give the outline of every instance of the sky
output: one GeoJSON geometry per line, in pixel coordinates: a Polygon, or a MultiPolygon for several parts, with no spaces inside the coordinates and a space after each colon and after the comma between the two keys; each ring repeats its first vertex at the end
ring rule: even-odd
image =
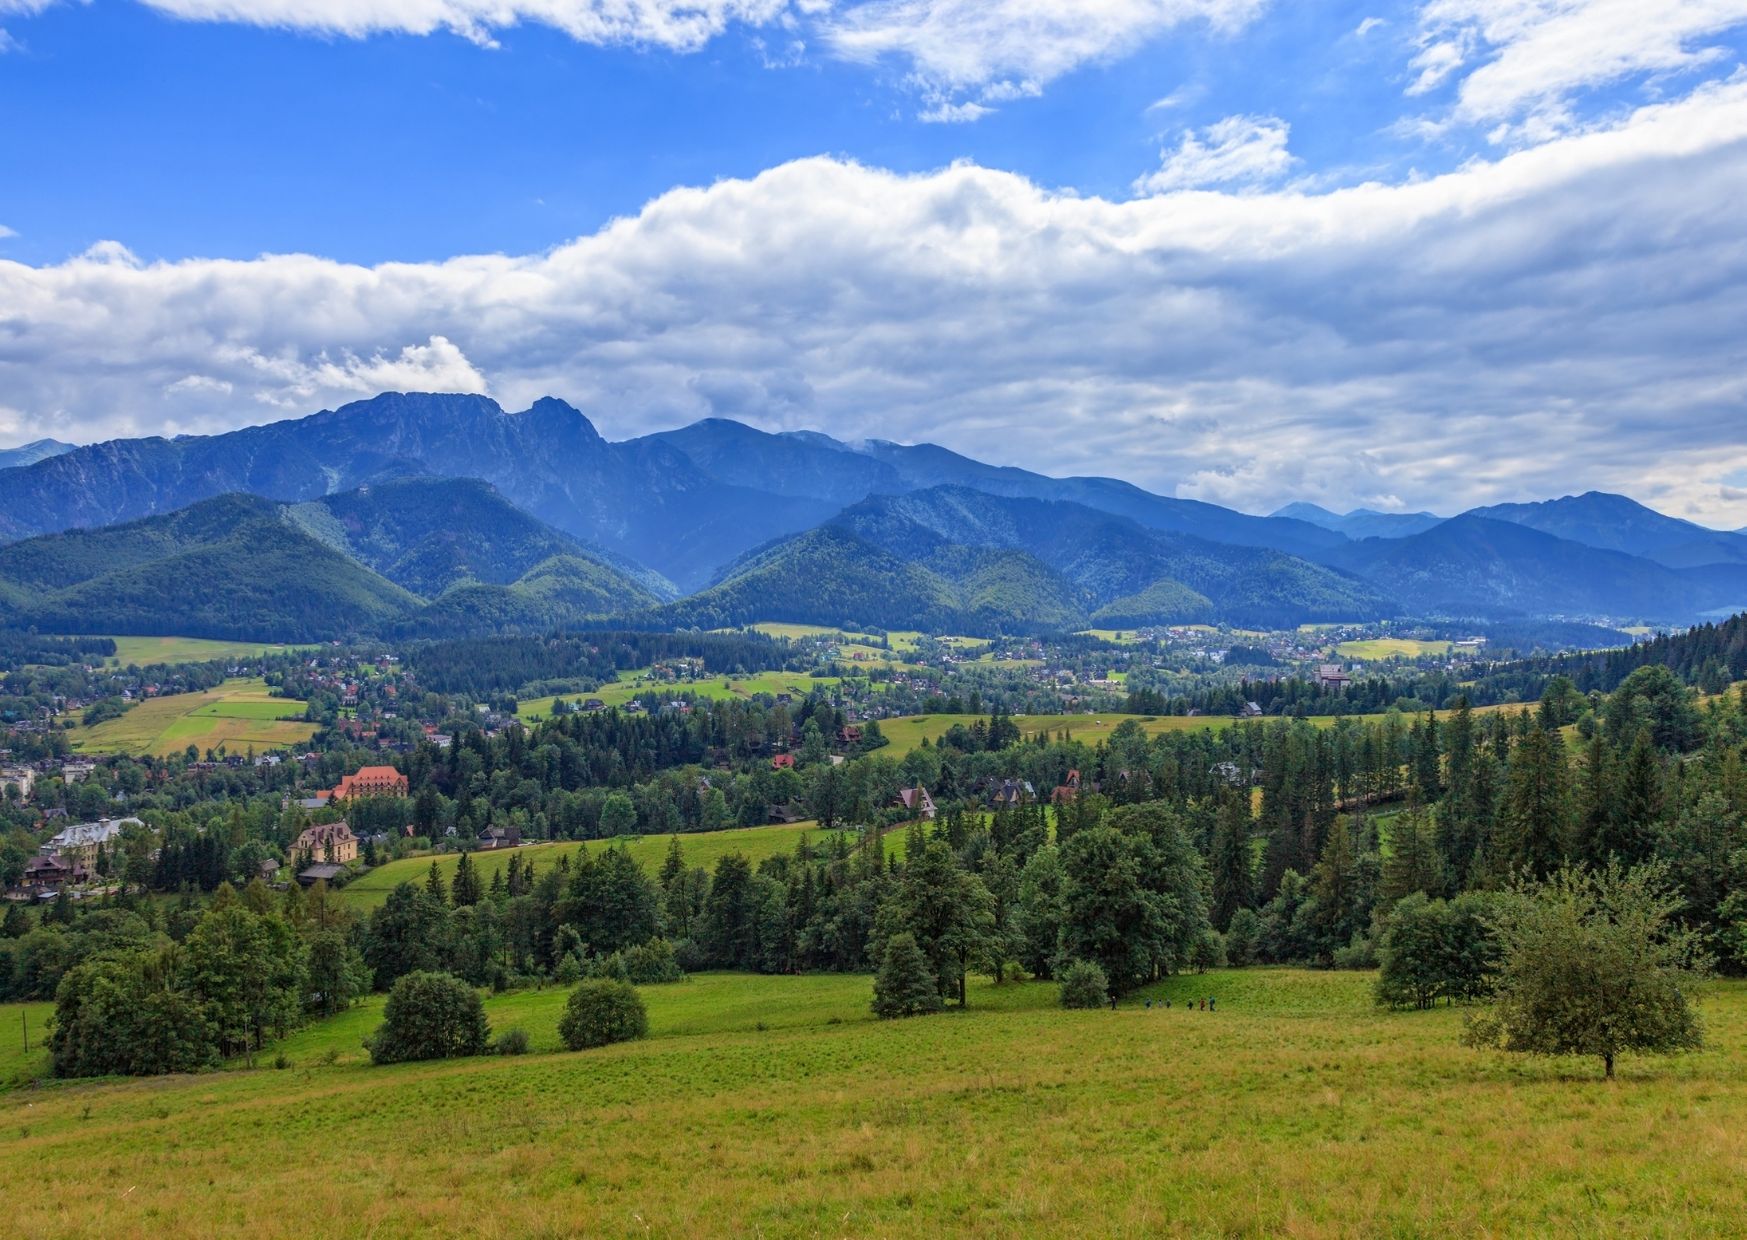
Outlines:
{"type": "Polygon", "coordinates": [[[720,415],[775,429],[939,443],[981,459],[1056,474],[1109,474],[1164,493],[1265,512],[1291,501],[1440,512],[1602,488],[1726,529],[1747,519],[1747,0],[377,0],[0,0],[0,443],[210,432],[295,416],[388,390],[483,391],[513,410],[549,393],[573,402],[613,439],[720,415]]]}

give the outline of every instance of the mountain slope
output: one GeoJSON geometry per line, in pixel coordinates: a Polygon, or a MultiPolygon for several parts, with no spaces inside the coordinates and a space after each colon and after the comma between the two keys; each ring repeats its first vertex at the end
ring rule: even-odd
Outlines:
{"type": "MultiPolygon", "coordinates": [[[[309,533],[417,594],[432,598],[463,582],[508,586],[545,563],[564,560],[574,577],[585,563],[593,566],[585,575],[623,596],[616,609],[629,610],[659,602],[652,584],[587,548],[576,539],[529,516],[503,498],[492,486],[477,479],[397,479],[287,508],[287,515],[309,533]]],[[[661,596],[673,595],[669,586],[661,596]]]]}
{"type": "Polygon", "coordinates": [[[122,440],[83,447],[18,470],[0,471],[0,535],[11,537],[107,524],[172,511],[222,493],[243,492],[290,502],[310,501],[369,483],[417,475],[484,479],[525,512],[586,542],[651,567],[684,586],[703,582],[713,568],[761,541],[816,525],[840,505],[728,486],[703,473],[682,452],[653,441],[609,444],[579,412],[560,401],[544,398],[522,413],[510,414],[482,395],[388,393],[308,417],[211,436],[122,440]]]}
{"type": "Polygon", "coordinates": [[[1537,503],[1506,504],[1474,509],[1467,515],[1521,525],[1586,546],[1649,558],[1670,567],[1682,568],[1716,564],[1747,564],[1747,539],[1736,533],[1715,531],[1688,521],[1667,516],[1623,496],[1594,491],[1537,503]]]}
{"type": "Polygon", "coordinates": [[[9,624],[56,632],[175,633],[194,636],[307,640],[368,631],[420,605],[418,598],[315,539],[283,518],[278,506],[252,496],[230,495],[209,500],[178,513],[100,529],[45,536],[0,549],[0,616],[9,624]]]}
{"type": "Polygon", "coordinates": [[[1353,544],[1344,558],[1346,565],[1400,598],[1413,601],[1417,613],[1470,617],[1499,616],[1569,616],[1685,620],[1725,603],[1737,586],[1731,569],[1707,581],[1645,559],[1561,539],[1525,526],[1465,514],[1408,539],[1372,539],[1353,544]]]}
{"type": "Polygon", "coordinates": [[[44,438],[10,449],[0,449],[0,469],[23,467],[72,450],[74,446],[51,438],[44,438]]]}

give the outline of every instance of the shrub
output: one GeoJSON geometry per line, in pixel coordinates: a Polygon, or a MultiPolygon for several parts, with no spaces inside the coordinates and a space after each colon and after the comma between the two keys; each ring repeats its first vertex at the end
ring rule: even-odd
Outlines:
{"type": "Polygon", "coordinates": [[[497,1054],[506,1056],[526,1054],[530,1047],[530,1038],[526,1031],[520,1028],[513,1028],[503,1031],[496,1040],[495,1049],[497,1054]]]}
{"type": "Polygon", "coordinates": [[[1109,1000],[1110,995],[1107,977],[1101,967],[1095,962],[1076,960],[1059,970],[1061,1007],[1071,1009],[1095,1009],[1104,1006],[1109,1000]]]}
{"type": "Polygon", "coordinates": [[[1202,929],[1191,946],[1189,954],[1189,962],[1195,969],[1197,973],[1203,973],[1209,968],[1223,967],[1227,961],[1225,941],[1223,936],[1210,927],[1202,929]]]}
{"type": "Polygon", "coordinates": [[[560,961],[554,973],[554,980],[561,984],[570,985],[580,981],[584,975],[584,968],[574,954],[566,954],[560,961]]]}
{"type": "Polygon", "coordinates": [[[1253,909],[1241,908],[1233,916],[1225,935],[1225,950],[1228,964],[1233,967],[1243,967],[1255,963],[1262,930],[1260,918],[1253,909]]]}
{"type": "Polygon", "coordinates": [[[647,1037],[647,1011],[635,989],[625,982],[601,978],[585,980],[571,994],[559,1024],[559,1034],[566,1047],[574,1051],[647,1037]]]}
{"type": "Polygon", "coordinates": [[[665,939],[657,938],[644,943],[627,947],[618,954],[625,979],[635,985],[661,984],[682,981],[685,975],[679,964],[673,945],[665,939]]]}
{"type": "Polygon", "coordinates": [[[366,1044],[373,1062],[380,1064],[484,1054],[489,1038],[489,1027],[478,992],[462,980],[448,973],[420,971],[407,974],[395,982],[384,1009],[384,1022],[366,1044]]]}
{"type": "Polygon", "coordinates": [[[888,938],[874,983],[872,1009],[882,1020],[939,1011],[943,1005],[936,979],[912,933],[899,933],[888,938]]]}

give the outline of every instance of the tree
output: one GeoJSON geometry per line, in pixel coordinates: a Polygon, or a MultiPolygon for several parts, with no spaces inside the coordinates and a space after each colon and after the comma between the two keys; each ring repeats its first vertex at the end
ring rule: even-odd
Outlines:
{"type": "Polygon", "coordinates": [[[169,954],[150,949],[99,956],[66,972],[55,993],[56,1009],[49,1039],[53,1071],[57,1077],[152,1074],[195,1071],[217,1061],[218,1048],[202,1002],[177,982],[169,954]]]}
{"type": "Polygon", "coordinates": [[[919,826],[907,852],[903,875],[891,897],[880,910],[879,925],[883,936],[907,930],[923,954],[944,998],[955,995],[961,1007],[967,1004],[967,974],[983,952],[986,938],[994,930],[993,899],[979,878],[964,871],[948,846],[937,837],[921,843],[919,826]]]}
{"type": "Polygon", "coordinates": [[[323,1016],[330,1016],[351,1006],[352,1002],[370,986],[371,974],[362,957],[341,932],[334,930],[319,930],[308,939],[308,976],[305,1005],[307,1009],[323,1016]]]}
{"type": "Polygon", "coordinates": [[[418,971],[397,979],[384,1008],[384,1022],[366,1044],[373,1062],[379,1064],[485,1054],[489,1039],[489,1026],[478,991],[449,973],[418,971]]]}
{"type": "Polygon", "coordinates": [[[883,1020],[939,1011],[943,1005],[940,986],[914,936],[904,931],[887,937],[873,989],[872,1011],[883,1020]]]}
{"type": "Polygon", "coordinates": [[[427,890],[408,883],[401,883],[390,892],[383,905],[372,913],[365,938],[364,956],[373,973],[373,985],[378,990],[388,990],[402,975],[438,969],[447,958],[450,925],[448,907],[427,890]]]}
{"type": "Polygon", "coordinates": [[[661,928],[655,887],[640,865],[620,846],[584,855],[575,866],[560,909],[562,922],[575,927],[583,942],[594,952],[605,955],[655,937],[661,928]]]}
{"type": "Polygon", "coordinates": [[[1386,907],[1416,892],[1436,896],[1443,891],[1445,884],[1442,861],[1437,848],[1433,828],[1422,811],[1414,808],[1399,816],[1391,826],[1389,836],[1390,854],[1383,860],[1379,896],[1380,904],[1386,907]]]}
{"type": "Polygon", "coordinates": [[[447,904],[449,893],[437,861],[433,859],[430,864],[427,875],[425,890],[427,894],[440,904],[447,904]]]}
{"type": "Polygon", "coordinates": [[[1561,862],[1567,834],[1570,805],[1568,768],[1564,748],[1557,735],[1535,727],[1513,749],[1508,764],[1497,851],[1492,860],[1511,874],[1526,871],[1535,878],[1547,877],[1561,862]]]}
{"type": "Polygon", "coordinates": [[[208,910],[182,945],[176,964],[182,985],[199,997],[221,1051],[228,1054],[251,1053],[262,1045],[269,1029],[282,1034],[301,1021],[307,974],[307,948],[278,915],[261,917],[234,901],[208,910]]]}
{"type": "Polygon", "coordinates": [[[1246,908],[1238,910],[1224,934],[1227,962],[1231,967],[1242,967],[1255,963],[1262,931],[1261,919],[1254,910],[1246,908]]]}
{"type": "Polygon", "coordinates": [[[1211,847],[1211,899],[1210,920],[1215,929],[1225,930],[1238,910],[1249,907],[1252,901],[1252,879],[1251,820],[1246,798],[1228,794],[1221,801],[1211,847]]]}
{"type": "Polygon", "coordinates": [[[473,865],[469,853],[463,852],[459,857],[450,893],[452,902],[456,908],[471,907],[478,904],[482,894],[477,868],[473,865]]]}
{"type": "Polygon", "coordinates": [[[609,793],[602,802],[600,814],[600,834],[608,838],[631,834],[637,826],[637,813],[635,803],[627,793],[616,790],[609,793]]]}
{"type": "Polygon", "coordinates": [[[1603,871],[1563,869],[1543,882],[1524,885],[1494,914],[1501,955],[1490,1008],[1468,1020],[1464,1039],[1472,1046],[1543,1055],[1580,1055],[1601,1057],[1606,1077],[1613,1078],[1617,1055],[1627,1052],[1670,1054],[1702,1047],[1701,1023],[1690,1002],[1690,986],[1710,967],[1693,932],[1678,929],[1673,919],[1680,900],[1666,890],[1663,870],[1658,865],[1626,870],[1613,862],[1603,871]]]}
{"type": "Polygon", "coordinates": [[[1065,876],[1061,948],[1065,955],[1099,964],[1113,992],[1123,993],[1154,977],[1167,950],[1167,928],[1157,895],[1144,887],[1136,845],[1113,827],[1101,827],[1079,832],[1060,848],[1065,876]]]}
{"type": "Polygon", "coordinates": [[[594,978],[580,982],[569,998],[559,1024],[560,1038],[568,1049],[574,1051],[647,1037],[648,1021],[646,1009],[635,988],[626,982],[607,978],[594,978]]]}
{"type": "Polygon", "coordinates": [[[1057,847],[1046,846],[1034,852],[1021,872],[1015,920],[1020,940],[1019,960],[1027,972],[1038,978],[1050,978],[1058,949],[1060,928],[1065,910],[1062,893],[1064,878],[1057,847]]]}
{"type": "Polygon", "coordinates": [[[1083,1010],[1100,1008],[1110,1001],[1111,990],[1103,969],[1095,962],[1084,960],[1073,960],[1061,972],[1059,999],[1062,1008],[1083,1010]]]}

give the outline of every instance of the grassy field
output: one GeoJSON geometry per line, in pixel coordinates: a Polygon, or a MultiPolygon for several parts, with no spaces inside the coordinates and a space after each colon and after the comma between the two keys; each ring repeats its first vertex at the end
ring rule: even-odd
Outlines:
{"type": "MultiPolygon", "coordinates": [[[[1133,719],[1148,736],[1164,733],[1226,727],[1234,721],[1230,716],[1146,716],[1106,712],[1094,714],[1013,716],[1014,723],[1028,736],[1044,730],[1053,736],[1066,729],[1071,735],[1071,739],[1091,744],[1107,739],[1121,723],[1133,719]]],[[[923,737],[935,743],[956,723],[969,727],[983,716],[957,715],[906,716],[879,722],[895,754],[906,753],[920,745],[923,737]]],[[[1308,721],[1318,726],[1332,726],[1333,717],[1314,717],[1308,721]]]]}
{"type": "Polygon", "coordinates": [[[117,646],[117,655],[110,661],[117,666],[186,663],[248,658],[312,648],[270,643],[227,641],[180,637],[151,637],[119,636],[113,638],[117,646]]]}
{"type": "Polygon", "coordinates": [[[7,1090],[22,1080],[40,1077],[46,1072],[47,1058],[45,1047],[49,1018],[53,1011],[53,1003],[0,1003],[0,1091],[7,1090]],[[28,1036],[31,1051],[25,1052],[25,1037],[28,1036]]]}
{"type": "Polygon", "coordinates": [[[1454,648],[1450,641],[1432,641],[1397,638],[1383,638],[1345,642],[1336,646],[1336,652],[1343,657],[1363,661],[1379,661],[1395,658],[1416,658],[1428,655],[1446,655],[1454,648]]]}
{"type": "Polygon", "coordinates": [[[91,753],[171,754],[193,745],[203,753],[222,744],[232,753],[252,748],[263,750],[306,743],[316,730],[313,724],[298,721],[306,706],[298,700],[270,696],[264,680],[239,678],[226,681],[214,690],[144,700],[119,717],[89,728],[77,727],[67,735],[73,749],[91,753]]]}
{"type": "MultiPolygon", "coordinates": [[[[1370,1007],[1368,975],[1261,969],[1173,979],[1150,993],[1175,1005],[1063,1013],[1046,985],[975,986],[969,1012],[889,1023],[866,1019],[867,978],[706,976],[646,990],[652,1038],[598,1051],[375,1068],[357,1062],[357,1042],[376,1022],[370,1008],[294,1037],[283,1047],[294,1067],[19,1091],[0,1097],[0,1169],[12,1234],[29,1237],[150,1234],[563,1236],[1275,1235],[1304,1237],[1516,1234],[1706,1236],[1739,1233],[1747,1208],[1747,987],[1716,986],[1703,1002],[1712,1049],[1676,1061],[1627,1060],[1611,1084],[1589,1063],[1508,1058],[1459,1046],[1460,1010],[1386,1014],[1370,1007]],[[77,1191],[39,1192],[47,1168],[78,1168],[77,1191]],[[1184,1011],[1183,1000],[1217,996],[1218,1012],[1184,1011]]],[[[549,1049],[559,992],[492,998],[494,1027],[519,1025],[549,1049]]]]}
{"type": "MultiPolygon", "coordinates": [[[[712,869],[720,858],[738,851],[755,864],[769,856],[792,852],[803,837],[819,842],[827,836],[814,821],[679,835],[687,864],[712,869]]],[[[667,855],[672,836],[646,835],[611,841],[572,841],[529,845],[518,850],[499,850],[471,854],[483,882],[488,884],[493,873],[506,869],[513,854],[541,870],[556,864],[561,857],[620,844],[653,875],[667,855]]],[[[382,903],[393,888],[403,881],[424,882],[432,857],[415,857],[387,863],[349,883],[341,892],[343,899],[361,908],[372,908],[382,903]]],[[[446,879],[452,878],[460,854],[446,854],[435,858],[446,879]]]]}

